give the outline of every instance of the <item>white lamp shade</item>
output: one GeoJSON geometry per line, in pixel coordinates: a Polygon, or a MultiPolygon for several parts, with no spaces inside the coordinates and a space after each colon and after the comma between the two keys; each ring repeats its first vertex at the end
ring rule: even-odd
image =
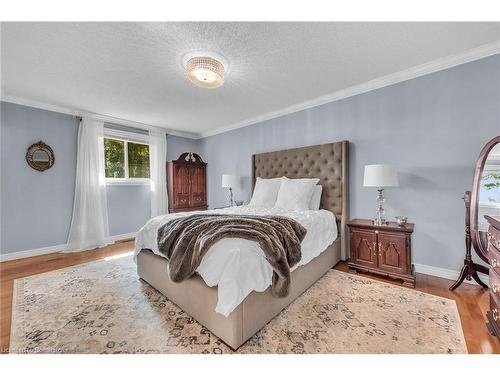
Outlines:
{"type": "Polygon", "coordinates": [[[395,167],[391,165],[381,164],[377,164],[373,165],[366,165],[364,168],[364,180],[363,187],[395,187],[399,185],[398,173],[395,167]]]}
{"type": "Polygon", "coordinates": [[[237,175],[227,174],[223,174],[222,177],[222,187],[225,188],[235,188],[239,186],[240,184],[240,177],[237,175]]]}

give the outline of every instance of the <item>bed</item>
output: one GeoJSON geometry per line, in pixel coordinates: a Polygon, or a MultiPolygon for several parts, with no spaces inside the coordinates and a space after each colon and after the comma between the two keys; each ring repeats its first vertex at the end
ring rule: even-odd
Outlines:
{"type": "MultiPolygon", "coordinates": [[[[300,213],[295,213],[296,219],[309,224],[308,232],[319,227],[331,217],[334,222],[337,233],[331,239],[318,229],[318,234],[310,233],[316,241],[303,241],[304,250],[307,255],[305,262],[292,269],[290,294],[285,298],[276,298],[271,295],[270,287],[257,287],[252,291],[233,293],[226,304],[220,302],[231,288],[226,285],[208,287],[207,276],[202,270],[189,279],[179,283],[172,282],[167,272],[167,260],[154,250],[155,230],[161,222],[172,215],[154,218],[140,231],[136,240],[136,256],[138,276],[159,291],[235,350],[251,337],[320,278],[339,261],[347,258],[345,227],[348,214],[348,141],[339,142],[257,154],[252,156],[252,180],[254,184],[257,177],[270,178],[285,176],[291,178],[319,178],[323,189],[320,207],[322,212],[307,212],[305,220],[300,213]]],[[[248,215],[250,208],[235,208],[228,211],[238,214],[241,210],[248,215]]],[[[247,253],[255,257],[252,261],[257,262],[256,251],[250,249],[247,253]]],[[[209,259],[205,268],[209,273],[210,263],[209,251],[205,257],[209,259]]],[[[250,270],[241,269],[241,273],[257,274],[250,268],[250,270]]],[[[265,267],[263,263],[253,263],[259,269],[265,267]]],[[[235,244],[226,243],[219,246],[229,248],[235,244]]],[[[280,213],[292,217],[294,213],[280,213]]],[[[236,255],[241,256],[246,253],[242,251],[236,255]]],[[[266,214],[266,211],[253,214],[266,214]]],[[[222,248],[218,253],[225,252],[222,248]]]]}

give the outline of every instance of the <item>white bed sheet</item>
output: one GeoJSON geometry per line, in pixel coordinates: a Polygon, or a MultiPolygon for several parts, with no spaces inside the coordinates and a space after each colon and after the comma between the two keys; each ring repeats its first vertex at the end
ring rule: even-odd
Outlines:
{"type": "MultiPolygon", "coordinates": [[[[218,286],[218,301],[215,311],[227,317],[252,291],[262,292],[272,284],[272,268],[266,260],[262,251],[257,243],[244,239],[230,238],[221,240],[212,246],[203,259],[197,271],[208,286],[218,286]]],[[[214,213],[256,215],[279,215],[289,217],[299,222],[307,229],[307,233],[302,243],[302,257],[300,262],[292,268],[292,270],[307,263],[320,254],[337,239],[337,226],[334,214],[328,210],[291,211],[278,208],[267,208],[251,206],[242,206],[213,210],[170,214],[160,216],[150,219],[138,233],[136,238],[134,260],[141,249],[149,249],[159,256],[165,256],[158,251],[157,240],[157,232],[160,226],[176,217],[191,215],[195,213],[207,214],[214,213]]]]}

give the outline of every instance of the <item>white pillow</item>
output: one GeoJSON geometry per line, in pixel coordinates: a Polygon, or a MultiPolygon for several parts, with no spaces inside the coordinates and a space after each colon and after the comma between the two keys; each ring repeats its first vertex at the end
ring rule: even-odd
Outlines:
{"type": "Polygon", "coordinates": [[[269,179],[265,179],[258,177],[257,178],[254,190],[249,206],[259,206],[271,208],[275,205],[279,189],[282,181],[282,177],[275,178],[269,179]]]}
{"type": "Polygon", "coordinates": [[[290,179],[283,177],[276,201],[275,207],[292,210],[304,211],[309,210],[309,205],[314,190],[314,186],[319,182],[319,179],[290,179]]]}
{"type": "Polygon", "coordinates": [[[322,187],[321,185],[318,185],[314,186],[313,192],[310,203],[309,204],[309,209],[311,210],[315,210],[315,211],[319,210],[320,206],[322,191],[322,187]]]}

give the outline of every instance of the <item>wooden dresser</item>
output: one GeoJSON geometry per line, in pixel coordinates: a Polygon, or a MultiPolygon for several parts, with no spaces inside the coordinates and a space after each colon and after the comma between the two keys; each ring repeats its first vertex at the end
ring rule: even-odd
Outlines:
{"type": "Polygon", "coordinates": [[[488,237],[488,257],[490,265],[489,275],[490,297],[490,308],[487,314],[488,326],[490,333],[500,339],[500,216],[486,216],[486,218],[490,224],[487,237],[488,237]]]}
{"type": "Polygon", "coordinates": [[[198,210],[207,210],[206,179],[206,164],[197,153],[186,153],[180,155],[179,159],[167,162],[167,183],[169,213],[198,210]]]}
{"type": "Polygon", "coordinates": [[[348,265],[351,270],[358,271],[365,271],[402,280],[405,286],[415,287],[415,275],[412,261],[411,238],[415,224],[408,223],[404,226],[400,226],[393,222],[382,225],[374,225],[372,220],[359,219],[355,219],[348,222],[350,247],[350,259],[348,265]]]}

